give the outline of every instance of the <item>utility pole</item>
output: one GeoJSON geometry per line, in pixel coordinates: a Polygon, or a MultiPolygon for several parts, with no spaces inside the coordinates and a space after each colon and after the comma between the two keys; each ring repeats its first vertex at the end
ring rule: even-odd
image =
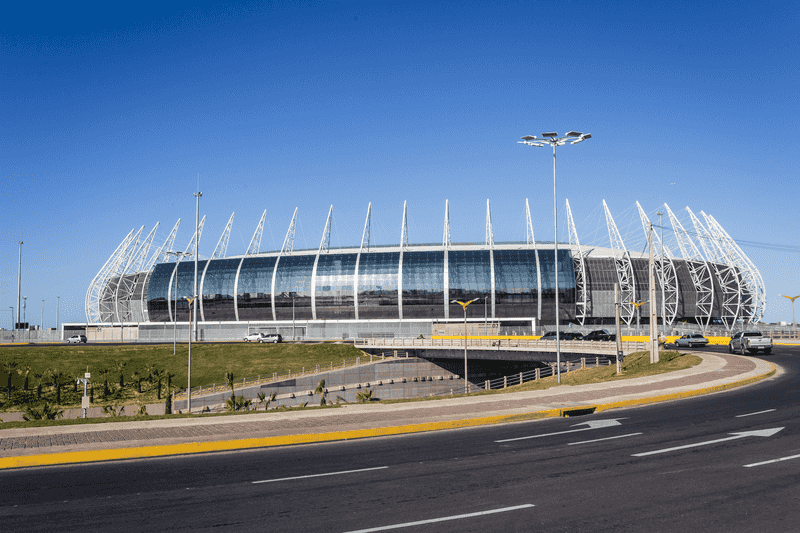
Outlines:
{"type": "Polygon", "coordinates": [[[661,277],[660,281],[661,289],[661,306],[662,326],[664,337],[667,335],[666,322],[665,299],[665,289],[664,285],[666,277],[664,267],[664,253],[663,230],[663,213],[659,211],[656,213],[659,217],[660,227],[660,252],[659,256],[661,268],[661,277]]]}
{"type": "MultiPolygon", "coordinates": [[[[202,196],[203,193],[199,191],[193,195],[196,197],[196,225],[195,240],[194,263],[194,278],[193,301],[189,304],[193,306],[193,316],[194,314],[193,329],[196,343],[197,341],[197,286],[198,264],[199,227],[199,200],[202,196]]],[[[198,176],[198,184],[199,182],[199,174],[198,176]]]]}
{"type": "Polygon", "coordinates": [[[655,288],[655,268],[653,244],[653,226],[650,222],[648,230],[649,260],[649,298],[650,304],[649,308],[650,322],[650,362],[655,363],[659,362],[657,326],[655,288]]]}

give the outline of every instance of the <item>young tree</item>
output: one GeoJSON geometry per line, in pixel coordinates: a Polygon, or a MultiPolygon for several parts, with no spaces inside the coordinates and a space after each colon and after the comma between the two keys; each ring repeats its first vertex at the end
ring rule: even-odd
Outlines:
{"type": "Polygon", "coordinates": [[[165,376],[165,370],[154,369],[152,372],[152,377],[156,380],[157,392],[157,399],[160,400],[161,398],[161,383],[165,376]]]}
{"type": "Polygon", "coordinates": [[[115,367],[119,375],[119,385],[121,391],[124,387],[124,369],[127,365],[127,362],[123,361],[118,361],[115,363],[115,367]]]}
{"type": "Polygon", "coordinates": [[[50,383],[55,387],[56,393],[56,405],[61,405],[61,388],[70,383],[70,379],[64,372],[57,370],[51,370],[49,375],[50,379],[50,383]]]}
{"type": "Polygon", "coordinates": [[[152,383],[153,379],[153,374],[156,368],[154,364],[150,363],[146,365],[145,370],[147,372],[148,376],[147,378],[148,382],[152,383]]]}
{"type": "Polygon", "coordinates": [[[366,389],[366,390],[362,392],[362,391],[357,392],[356,395],[357,399],[361,402],[367,402],[372,400],[373,399],[374,389],[366,389]]]}
{"type": "Polygon", "coordinates": [[[16,370],[19,375],[23,375],[24,377],[23,390],[29,390],[29,375],[32,370],[30,366],[23,366],[16,370]]]}
{"type": "Polygon", "coordinates": [[[324,379],[319,382],[319,383],[314,391],[314,394],[321,394],[320,406],[326,406],[326,398],[327,394],[326,383],[324,379]]]}
{"type": "Polygon", "coordinates": [[[270,403],[275,400],[277,392],[273,391],[268,397],[264,392],[259,392],[257,395],[260,404],[264,406],[266,412],[269,408],[270,403]]]}
{"type": "Polygon", "coordinates": [[[165,370],[164,379],[166,379],[167,384],[167,388],[166,392],[168,396],[169,396],[171,389],[171,382],[173,377],[174,379],[175,375],[175,374],[165,370]]]}
{"type": "Polygon", "coordinates": [[[102,377],[103,375],[103,398],[105,399],[109,393],[108,380],[107,380],[109,372],[110,372],[109,369],[104,368],[98,371],[98,372],[102,377]]]}
{"type": "Polygon", "coordinates": [[[36,396],[37,400],[41,400],[42,389],[43,383],[46,377],[44,373],[32,373],[36,384],[36,396]]]}
{"type": "Polygon", "coordinates": [[[18,362],[8,360],[2,363],[3,370],[7,375],[7,399],[11,399],[12,378],[12,374],[18,366],[18,362]]]}
{"type": "Polygon", "coordinates": [[[228,387],[230,388],[232,392],[231,394],[231,398],[235,398],[234,381],[234,376],[233,372],[226,372],[225,375],[225,379],[228,387]]]}
{"type": "Polygon", "coordinates": [[[63,410],[57,408],[46,402],[44,404],[38,407],[26,405],[24,409],[23,419],[26,421],[35,420],[52,420],[64,417],[63,416],[63,410]]]}
{"type": "Polygon", "coordinates": [[[135,383],[136,381],[137,387],[137,392],[140,393],[142,392],[141,387],[142,376],[140,375],[138,371],[134,371],[131,376],[131,377],[135,383]]]}

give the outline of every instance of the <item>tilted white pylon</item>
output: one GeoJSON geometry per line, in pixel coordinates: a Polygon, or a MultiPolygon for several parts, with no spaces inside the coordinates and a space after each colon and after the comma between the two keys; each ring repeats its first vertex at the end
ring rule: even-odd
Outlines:
{"type": "Polygon", "coordinates": [[[331,204],[329,211],[326,221],[326,223],[321,240],[318,252],[318,254],[323,253],[328,253],[330,245],[330,241],[332,222],[332,211],[333,207],[331,204]]]}
{"type": "Polygon", "coordinates": [[[451,246],[450,224],[449,217],[449,199],[446,198],[444,219],[443,238],[443,257],[444,262],[443,281],[444,303],[444,318],[449,320],[449,250],[451,246]]]}
{"type": "Polygon", "coordinates": [[[573,249],[573,263],[575,275],[576,289],[576,318],[581,325],[584,325],[585,320],[589,313],[589,293],[587,285],[587,278],[584,258],[585,256],[581,248],[568,199],[566,201],[566,211],[568,224],[569,240],[570,245],[577,247],[577,254],[573,249]]]}
{"type": "Polygon", "coordinates": [[[281,249],[280,255],[287,255],[293,253],[293,248],[297,216],[298,208],[295,208],[284,242],[281,249]]]}
{"type": "MultiPolygon", "coordinates": [[[[184,251],[184,254],[194,253],[193,250],[196,239],[199,244],[199,239],[201,238],[205,220],[206,216],[204,215],[199,224],[192,238],[184,251]]],[[[180,262],[184,256],[179,256],[175,262],[180,262]]]]}
{"type": "Polygon", "coordinates": [[[141,226],[129,243],[124,252],[109,275],[106,286],[103,290],[99,303],[100,315],[101,322],[108,323],[118,321],[116,301],[115,297],[123,275],[129,265],[132,261],[135,253],[139,246],[140,236],[145,226],[141,226]]]}
{"type": "Polygon", "coordinates": [[[487,199],[486,206],[486,231],[485,242],[486,246],[492,247],[494,246],[492,225],[490,205],[490,201],[491,200],[487,199]]]}
{"type": "Polygon", "coordinates": [[[408,237],[407,214],[407,203],[408,202],[404,201],[403,216],[402,220],[401,237],[400,246],[401,250],[407,249],[408,245],[408,237]]]}
{"type": "Polygon", "coordinates": [[[399,255],[399,263],[397,276],[398,296],[398,315],[400,320],[403,320],[403,305],[402,307],[403,300],[402,296],[403,292],[402,276],[403,268],[403,255],[408,246],[407,208],[407,202],[404,201],[403,215],[401,233],[401,241],[399,255]]]}
{"type": "Polygon", "coordinates": [[[229,241],[229,239],[235,214],[235,211],[230,217],[210,259],[218,259],[225,258],[229,241]]]}
{"type": "Polygon", "coordinates": [[[704,252],[711,265],[721,289],[721,319],[729,333],[735,325],[740,313],[741,301],[741,287],[739,277],[734,266],[729,261],[714,239],[687,205],[685,209],[690,217],[704,252]]]}
{"type": "Polygon", "coordinates": [[[120,322],[128,322],[133,320],[131,309],[131,299],[136,286],[137,279],[144,274],[140,272],[143,264],[149,252],[150,247],[156,231],[160,223],[157,223],[149,233],[145,239],[138,247],[131,257],[131,259],[121,273],[114,296],[115,315],[120,322]]]}
{"type": "Polygon", "coordinates": [[[446,199],[445,212],[444,218],[443,239],[443,247],[445,250],[449,250],[451,243],[450,229],[449,212],[449,201],[450,200],[446,199]]]}
{"type": "Polygon", "coordinates": [[[537,319],[541,321],[542,309],[542,294],[541,271],[538,250],[536,244],[531,218],[528,199],[526,197],[526,241],[527,245],[533,247],[536,265],[537,279],[537,319]]]}
{"type": "Polygon", "coordinates": [[[369,251],[370,244],[371,222],[371,202],[369,202],[362,236],[361,245],[357,257],[354,271],[353,292],[355,315],[355,320],[359,319],[358,293],[359,287],[359,270],[360,260],[362,252],[369,251]]]}
{"type": "Polygon", "coordinates": [[[133,237],[135,229],[132,229],[118,246],[100,270],[93,279],[88,288],[85,299],[85,308],[86,318],[88,323],[97,323],[101,321],[100,304],[100,300],[105,289],[111,272],[116,266],[133,237]]]}
{"type": "Polygon", "coordinates": [[[140,301],[141,317],[138,321],[149,322],[149,314],[148,305],[145,299],[147,288],[152,272],[154,265],[158,262],[160,263],[169,261],[170,256],[166,252],[172,250],[177,232],[181,220],[179,218],[162,245],[150,258],[141,269],[145,276],[139,293],[133,297],[140,301]]]}
{"type": "MultiPolygon", "coordinates": [[[[253,255],[259,253],[260,249],[263,232],[264,224],[267,210],[265,209],[256,228],[246,251],[244,255],[253,255]]],[[[233,218],[233,214],[231,218],[233,218]]]]}
{"type": "Polygon", "coordinates": [[[680,222],[666,203],[664,205],[669,216],[676,240],[680,249],[696,291],[696,319],[704,330],[708,327],[713,310],[714,294],[714,287],[711,269],[680,222]]]}
{"type": "Polygon", "coordinates": [[[330,239],[332,223],[332,213],[333,207],[331,204],[318,251],[316,255],[312,271],[311,284],[311,297],[312,319],[316,320],[316,297],[317,271],[320,255],[324,253],[327,254],[330,246],[330,239]]]}
{"type": "Polygon", "coordinates": [[[755,323],[760,322],[764,315],[766,304],[766,293],[764,283],[760,273],[754,264],[738,245],[712,216],[708,214],[708,219],[720,238],[733,253],[735,263],[739,269],[744,291],[749,292],[750,306],[749,316],[746,317],[750,323],[755,323]]]}
{"type": "Polygon", "coordinates": [[[632,262],[622,239],[605,201],[603,199],[603,205],[608,228],[610,241],[614,256],[614,261],[619,284],[620,304],[620,317],[629,327],[634,317],[635,309],[634,302],[636,302],[634,272],[632,262]]]}
{"type": "MultiPolygon", "coordinates": [[[[657,232],[653,232],[654,239],[653,243],[654,251],[658,251],[659,254],[663,248],[663,255],[660,260],[656,262],[655,266],[657,274],[664,291],[664,310],[665,316],[662,318],[665,324],[672,325],[676,319],[680,294],[679,289],[677,274],[673,260],[673,255],[671,251],[661,240],[657,232]]],[[[645,235],[647,234],[650,225],[650,221],[638,201],[636,202],[645,235]]]]}
{"type": "MultiPolygon", "coordinates": [[[[273,318],[273,320],[277,320],[277,314],[275,304],[276,300],[275,295],[277,272],[281,257],[285,255],[289,255],[293,252],[293,248],[298,208],[295,208],[288,230],[279,255],[276,259],[273,271],[271,286],[271,303],[273,318]]],[[[237,321],[238,319],[238,306],[237,308],[237,321]]],[[[241,262],[239,267],[241,270],[241,262]]],[[[236,299],[234,299],[234,303],[236,303],[236,299]]]]}

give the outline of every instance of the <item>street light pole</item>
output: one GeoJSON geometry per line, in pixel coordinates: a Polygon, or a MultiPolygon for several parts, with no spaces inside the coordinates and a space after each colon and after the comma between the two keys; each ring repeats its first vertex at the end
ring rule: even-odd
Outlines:
{"type": "Polygon", "coordinates": [[[554,210],[554,258],[555,280],[555,314],[556,336],[556,346],[558,383],[561,384],[560,359],[560,333],[558,271],[558,248],[557,225],[557,206],[556,183],[556,146],[563,146],[568,142],[572,145],[579,143],[592,137],[590,133],[585,133],[571,131],[564,136],[560,138],[556,132],[543,133],[541,140],[535,136],[526,135],[518,143],[531,146],[542,147],[546,145],[551,145],[553,150],[553,188],[554,210]]]}
{"type": "Polygon", "coordinates": [[[795,317],[795,313],[794,304],[796,299],[800,298],[800,295],[792,297],[784,295],[780,295],[790,300],[792,304],[792,318],[793,316],[792,324],[793,328],[796,327],[795,317]]]}
{"type": "MultiPolygon", "coordinates": [[[[21,283],[21,248],[23,241],[18,242],[19,247],[18,260],[18,299],[17,304],[16,323],[19,324],[20,312],[21,283]]],[[[16,324],[14,329],[17,329],[16,324]]]]}
{"type": "Polygon", "coordinates": [[[660,212],[655,213],[659,216],[660,234],[660,253],[659,255],[661,276],[660,280],[662,301],[661,305],[662,327],[665,338],[667,334],[666,322],[665,301],[665,290],[664,285],[666,277],[664,267],[664,255],[663,232],[663,213],[660,212]]]}
{"type": "MultiPolygon", "coordinates": [[[[191,414],[191,354],[192,332],[190,327],[189,333],[188,356],[188,363],[187,386],[187,413],[191,414]]],[[[194,298],[190,298],[186,298],[189,304],[190,316],[190,325],[191,323],[191,319],[192,305],[194,302],[194,298]]]]}
{"type": "Polygon", "coordinates": [[[458,300],[452,300],[451,303],[457,303],[463,307],[464,313],[464,380],[465,394],[467,394],[469,385],[468,379],[467,352],[467,331],[466,310],[467,306],[472,303],[481,299],[477,298],[466,302],[456,301],[458,300]]]}
{"type": "Polygon", "coordinates": [[[194,263],[194,278],[193,301],[193,312],[194,319],[193,326],[193,330],[196,342],[198,340],[197,335],[197,285],[198,263],[199,228],[199,200],[202,196],[203,193],[199,191],[193,195],[196,197],[196,225],[195,240],[194,263]]]}
{"type": "Polygon", "coordinates": [[[169,256],[176,256],[175,278],[174,305],[173,327],[174,339],[174,348],[173,355],[177,354],[176,353],[177,336],[176,332],[177,312],[177,291],[178,271],[178,267],[180,259],[185,256],[192,256],[192,254],[187,252],[182,252],[168,251],[164,253],[169,256]]]}

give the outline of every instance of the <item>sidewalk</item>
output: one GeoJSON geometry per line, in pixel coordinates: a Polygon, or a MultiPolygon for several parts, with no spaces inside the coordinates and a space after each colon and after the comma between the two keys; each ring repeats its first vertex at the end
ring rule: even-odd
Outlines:
{"type": "Polygon", "coordinates": [[[751,383],[769,376],[777,370],[771,363],[758,359],[726,354],[696,353],[704,359],[697,367],[671,373],[608,383],[576,386],[562,386],[544,390],[392,404],[349,404],[339,408],[253,414],[222,417],[205,417],[38,428],[0,430],[0,469],[19,467],[172,455],[382,436],[508,422],[522,419],[569,415],[570,408],[593,407],[598,411],[705,394],[751,383]]]}

